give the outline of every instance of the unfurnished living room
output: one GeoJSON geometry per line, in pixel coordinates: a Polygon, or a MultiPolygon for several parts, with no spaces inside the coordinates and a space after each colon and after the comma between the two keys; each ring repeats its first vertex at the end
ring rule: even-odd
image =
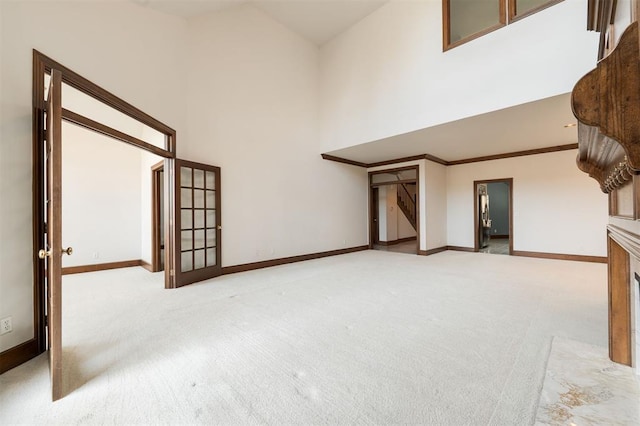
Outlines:
{"type": "Polygon", "coordinates": [[[0,0],[0,395],[0,424],[350,424],[505,425],[640,424],[640,176],[640,0],[0,0]]]}

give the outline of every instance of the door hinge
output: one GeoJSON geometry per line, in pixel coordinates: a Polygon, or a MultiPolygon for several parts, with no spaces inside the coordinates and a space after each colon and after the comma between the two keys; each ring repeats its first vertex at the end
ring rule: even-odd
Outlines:
{"type": "Polygon", "coordinates": [[[44,318],[44,325],[46,328],[49,324],[48,323],[48,315],[45,315],[44,318]]]}
{"type": "Polygon", "coordinates": [[[48,224],[46,223],[44,223],[43,227],[43,231],[46,235],[48,232],[48,224]]]}

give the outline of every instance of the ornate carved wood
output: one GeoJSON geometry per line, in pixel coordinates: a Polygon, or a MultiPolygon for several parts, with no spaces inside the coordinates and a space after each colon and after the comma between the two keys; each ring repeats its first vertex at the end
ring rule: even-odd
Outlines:
{"type": "Polygon", "coordinates": [[[575,85],[572,94],[572,110],[579,122],[578,129],[579,152],[577,162],[579,168],[598,181],[603,192],[608,193],[625,184],[635,174],[640,174],[640,61],[638,23],[634,22],[625,31],[615,49],[575,85]]]}

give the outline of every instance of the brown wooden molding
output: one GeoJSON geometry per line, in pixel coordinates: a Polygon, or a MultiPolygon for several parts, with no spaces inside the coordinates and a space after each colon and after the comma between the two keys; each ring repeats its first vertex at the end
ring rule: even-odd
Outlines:
{"type": "Polygon", "coordinates": [[[402,180],[392,181],[376,183],[371,183],[369,186],[373,188],[376,187],[393,185],[410,184],[417,184],[417,179],[404,179],[402,180]]]}
{"type": "Polygon", "coordinates": [[[427,153],[423,155],[425,159],[431,161],[445,166],[449,165],[449,162],[440,158],[427,153]]]}
{"type": "Polygon", "coordinates": [[[450,31],[450,13],[449,0],[443,0],[442,10],[443,8],[443,52],[444,52],[490,33],[505,26],[506,24],[506,17],[504,0],[500,2],[499,5],[500,10],[499,23],[463,38],[454,42],[451,42],[450,31]]]}
{"type": "Polygon", "coordinates": [[[38,342],[36,338],[34,338],[0,353],[0,375],[11,369],[35,357],[41,352],[38,347],[38,342]]]}
{"type": "Polygon", "coordinates": [[[90,272],[100,271],[114,269],[124,268],[138,266],[143,266],[143,261],[138,259],[139,260],[134,260],[113,262],[97,264],[76,266],[72,267],[66,267],[62,268],[62,275],[66,275],[90,272]]]}
{"type": "Polygon", "coordinates": [[[380,241],[375,244],[378,244],[384,246],[391,246],[407,242],[415,241],[417,240],[417,236],[413,236],[415,237],[409,237],[388,241],[380,241]]]}
{"type": "Polygon", "coordinates": [[[443,165],[447,165],[448,163],[447,161],[434,156],[429,154],[422,154],[418,155],[398,158],[389,160],[371,163],[367,164],[368,169],[369,168],[383,166],[401,163],[405,162],[421,160],[426,159],[443,165]]]}
{"type": "Polygon", "coordinates": [[[609,180],[607,168],[611,169],[610,165],[615,164],[619,164],[624,158],[624,150],[616,141],[601,134],[597,127],[589,126],[579,122],[578,125],[578,139],[585,142],[579,144],[578,155],[576,163],[579,169],[587,174],[598,182],[602,191],[606,193],[611,193],[618,185],[611,185],[613,182],[609,180]]]}
{"type": "Polygon", "coordinates": [[[603,192],[610,192],[625,183],[631,175],[640,172],[640,112],[640,55],[638,45],[638,22],[636,21],[625,30],[618,44],[609,55],[598,63],[596,68],[580,79],[573,88],[571,101],[573,113],[579,122],[579,146],[578,167],[597,180],[603,192]]]}
{"type": "Polygon", "coordinates": [[[513,251],[511,255],[515,256],[537,258],[560,260],[571,261],[576,261],[596,263],[607,263],[607,256],[574,255],[576,254],[561,254],[540,252],[520,251],[513,251]]]}
{"type": "Polygon", "coordinates": [[[155,146],[140,139],[134,137],[103,124],[95,121],[82,115],[69,110],[63,109],[62,114],[64,120],[72,123],[84,128],[134,146],[139,147],[159,156],[170,157],[170,154],[165,150],[155,146]]]}
{"type": "Polygon", "coordinates": [[[392,180],[388,182],[383,183],[388,183],[397,184],[398,182],[413,181],[417,179],[419,171],[417,165],[411,165],[413,166],[408,166],[392,168],[374,171],[368,171],[370,185],[373,184],[372,179],[372,175],[387,174],[397,172],[412,170],[416,170],[416,179],[408,179],[400,181],[396,180],[392,180]]]}
{"type": "Polygon", "coordinates": [[[310,254],[288,257],[238,265],[222,267],[222,273],[223,275],[249,271],[259,269],[275,266],[316,259],[332,256],[367,250],[370,249],[368,245],[354,247],[310,254]]]}
{"type": "Polygon", "coordinates": [[[620,227],[613,225],[608,225],[607,229],[609,237],[615,241],[634,257],[637,259],[640,259],[640,235],[638,235],[620,227]]]}
{"type": "Polygon", "coordinates": [[[397,158],[389,160],[371,163],[368,163],[367,166],[369,168],[396,164],[405,162],[421,160],[425,158],[424,153],[419,155],[397,158]]]}
{"type": "Polygon", "coordinates": [[[63,77],[63,82],[73,87],[107,105],[147,125],[160,132],[168,135],[172,135],[172,140],[168,141],[167,151],[175,155],[175,130],[159,121],[125,101],[93,83],[67,67],[41,53],[34,49],[33,52],[37,62],[43,66],[43,71],[50,72],[52,68],[62,71],[63,77]]]}
{"type": "Polygon", "coordinates": [[[474,248],[470,247],[454,246],[448,246],[450,245],[446,246],[446,250],[456,251],[467,252],[475,252],[474,248]]]}
{"type": "Polygon", "coordinates": [[[576,149],[579,147],[577,143],[569,144],[506,153],[463,159],[459,160],[447,161],[429,154],[424,154],[371,163],[364,163],[329,155],[330,154],[322,154],[322,158],[328,160],[357,166],[366,168],[370,168],[407,162],[425,159],[445,166],[452,166],[471,163],[511,158],[525,156],[564,151],[576,149]]]}
{"type": "Polygon", "coordinates": [[[492,239],[506,239],[511,237],[509,235],[499,234],[491,234],[490,237],[492,239]]]}
{"type": "Polygon", "coordinates": [[[510,24],[518,21],[559,3],[565,0],[551,0],[543,4],[521,14],[517,14],[517,0],[509,0],[509,22],[510,24]]]}
{"type": "Polygon", "coordinates": [[[447,246],[443,246],[441,247],[435,248],[427,250],[419,250],[418,254],[422,256],[427,256],[435,254],[446,251],[447,250],[447,246]]]}
{"type": "Polygon", "coordinates": [[[161,189],[162,183],[162,175],[164,171],[164,159],[151,167],[151,222],[152,226],[151,233],[151,260],[150,269],[143,266],[151,272],[157,272],[162,270],[162,245],[161,236],[164,225],[161,220],[162,212],[165,207],[161,189]]]}
{"type": "Polygon", "coordinates": [[[479,162],[503,159],[548,153],[577,149],[579,145],[575,143],[573,144],[569,144],[535,149],[519,151],[494,155],[471,158],[459,160],[449,161],[446,165],[451,166],[479,162]]]}
{"type": "Polygon", "coordinates": [[[154,270],[153,265],[143,260],[140,260],[138,265],[150,272],[158,272],[154,270]]]}
{"type": "Polygon", "coordinates": [[[323,159],[341,163],[365,168],[368,167],[366,163],[364,163],[339,157],[326,154],[321,154],[321,155],[323,159]]]}

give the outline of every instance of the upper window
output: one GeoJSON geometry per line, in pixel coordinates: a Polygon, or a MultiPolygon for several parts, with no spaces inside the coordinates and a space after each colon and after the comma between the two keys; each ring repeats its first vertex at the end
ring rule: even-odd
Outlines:
{"type": "Polygon", "coordinates": [[[443,39],[444,51],[486,34],[512,22],[555,4],[563,0],[443,0],[443,39]]]}

